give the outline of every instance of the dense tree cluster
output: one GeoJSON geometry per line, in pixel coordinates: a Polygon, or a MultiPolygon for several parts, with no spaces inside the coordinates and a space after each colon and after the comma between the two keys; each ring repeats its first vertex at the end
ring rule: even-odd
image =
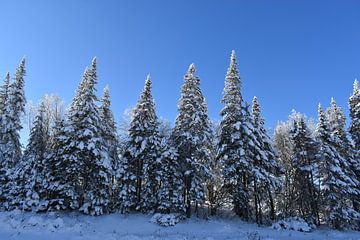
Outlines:
{"type": "Polygon", "coordinates": [[[152,95],[152,81],[150,75],[146,78],[144,88],[127,124],[117,126],[111,108],[109,87],[104,88],[103,97],[99,100],[96,94],[96,85],[98,81],[96,57],[85,71],[69,108],[63,113],[60,100],[47,95],[39,105],[35,115],[30,122],[31,130],[27,146],[22,150],[19,132],[22,127],[21,119],[25,112],[26,103],[24,90],[25,60],[21,61],[11,82],[8,72],[0,89],[0,210],[20,209],[26,211],[77,211],[91,215],[100,215],[117,211],[124,213],[136,211],[146,212],[175,213],[189,217],[194,213],[206,215],[216,213],[219,208],[231,208],[243,220],[264,224],[280,218],[300,217],[315,225],[327,224],[337,229],[360,229],[360,91],[358,81],[355,80],[353,93],[349,99],[351,123],[347,132],[344,112],[332,98],[329,108],[324,110],[319,104],[317,124],[310,121],[303,115],[294,111],[287,122],[280,122],[275,130],[274,140],[270,137],[265,127],[258,98],[254,97],[251,106],[243,97],[241,90],[241,81],[235,54],[233,50],[226,76],[222,100],[221,120],[219,124],[210,121],[206,102],[200,87],[200,81],[194,64],[190,65],[185,75],[178,107],[178,114],[173,128],[157,117],[155,102],[152,95]],[[127,133],[118,134],[119,128],[127,133]]]}

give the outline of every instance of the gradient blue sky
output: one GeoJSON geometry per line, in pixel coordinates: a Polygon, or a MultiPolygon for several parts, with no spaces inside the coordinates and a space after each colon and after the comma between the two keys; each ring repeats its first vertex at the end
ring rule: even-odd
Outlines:
{"type": "Polygon", "coordinates": [[[173,122],[177,113],[177,104],[184,75],[189,64],[194,62],[201,80],[202,89],[208,103],[210,118],[219,119],[219,112],[222,107],[220,101],[231,50],[236,49],[242,82],[242,89],[245,99],[250,101],[254,95],[258,96],[268,127],[275,127],[277,120],[286,120],[292,108],[316,118],[317,104],[321,101],[326,107],[333,96],[347,112],[347,100],[351,92],[354,78],[360,77],[360,1],[296,1],[259,0],[237,1],[233,0],[195,1],[157,1],[63,0],[56,1],[36,0],[32,1],[0,0],[0,76],[4,77],[7,70],[13,73],[21,57],[27,55],[26,97],[36,102],[46,93],[58,93],[69,104],[85,68],[90,63],[93,56],[97,56],[99,79],[98,92],[100,96],[105,85],[109,83],[115,119],[119,120],[124,110],[135,105],[147,74],[151,73],[153,80],[153,92],[157,105],[157,113],[173,122]]]}

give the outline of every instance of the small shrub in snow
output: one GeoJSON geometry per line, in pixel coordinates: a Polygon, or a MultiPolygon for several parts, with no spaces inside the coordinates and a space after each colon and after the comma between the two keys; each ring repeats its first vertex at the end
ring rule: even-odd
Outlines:
{"type": "Polygon", "coordinates": [[[165,227],[172,226],[176,225],[180,220],[180,217],[175,214],[163,214],[158,213],[154,214],[150,221],[150,222],[158,224],[165,227]]]}
{"type": "Polygon", "coordinates": [[[295,218],[288,218],[277,222],[272,225],[272,228],[278,230],[284,229],[297,231],[304,232],[311,232],[312,228],[314,228],[314,226],[310,225],[303,219],[298,217],[293,217],[295,218]]]}

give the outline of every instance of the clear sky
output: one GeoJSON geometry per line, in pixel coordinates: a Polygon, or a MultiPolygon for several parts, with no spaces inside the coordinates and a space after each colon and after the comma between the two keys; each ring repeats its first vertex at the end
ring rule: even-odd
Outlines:
{"type": "Polygon", "coordinates": [[[219,112],[222,107],[220,101],[231,50],[236,49],[244,97],[249,102],[255,94],[260,101],[268,127],[275,127],[277,120],[286,120],[292,108],[316,118],[317,104],[321,101],[326,107],[333,96],[347,113],[347,100],[351,92],[354,78],[360,78],[360,0],[333,1],[329,0],[317,1],[238,0],[176,1],[162,0],[141,1],[81,0],[35,1],[0,0],[0,76],[4,77],[7,70],[13,73],[21,58],[27,55],[26,97],[36,103],[45,93],[58,93],[69,104],[85,68],[91,61],[92,57],[97,56],[99,80],[98,91],[99,97],[105,85],[109,83],[115,117],[119,120],[124,110],[135,105],[148,73],[153,77],[153,92],[157,105],[157,113],[173,122],[177,113],[177,104],[184,75],[190,63],[194,62],[201,81],[202,89],[208,103],[210,118],[219,119],[219,112]]]}

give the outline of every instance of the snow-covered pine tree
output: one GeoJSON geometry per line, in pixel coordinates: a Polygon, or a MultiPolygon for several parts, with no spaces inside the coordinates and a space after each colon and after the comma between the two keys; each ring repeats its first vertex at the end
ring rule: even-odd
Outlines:
{"type": "Polygon", "coordinates": [[[246,105],[243,100],[241,93],[241,87],[240,78],[237,67],[235,51],[232,51],[230,65],[227,72],[223,94],[222,103],[225,105],[220,114],[222,118],[220,125],[219,145],[218,148],[217,159],[221,162],[224,181],[224,188],[227,188],[232,197],[232,201],[236,214],[245,220],[249,220],[251,217],[249,185],[250,177],[252,174],[252,162],[253,154],[251,145],[254,146],[254,141],[250,138],[254,137],[251,120],[251,116],[246,105]]]}
{"type": "MultiPolygon", "coordinates": [[[[354,161],[353,165],[355,174],[356,172],[357,179],[360,183],[360,94],[359,83],[357,79],[355,79],[353,87],[353,92],[349,99],[349,105],[351,121],[349,130],[351,137],[353,141],[354,149],[354,161]]],[[[353,199],[354,208],[359,212],[360,212],[360,197],[356,198],[358,199],[353,199]]],[[[360,192],[360,187],[358,184],[358,189],[360,192]]]]}
{"type": "Polygon", "coordinates": [[[71,150],[70,146],[71,140],[70,129],[65,119],[58,119],[55,123],[50,140],[48,151],[46,154],[44,164],[45,171],[43,188],[46,195],[41,199],[48,203],[48,210],[74,210],[79,208],[79,195],[77,191],[79,183],[80,173],[80,166],[77,160],[70,154],[71,150]]]}
{"type": "Polygon", "coordinates": [[[351,122],[349,130],[349,131],[354,142],[355,148],[356,150],[360,151],[360,92],[359,83],[357,79],[355,79],[353,86],[353,92],[349,99],[349,103],[351,122]]]}
{"type": "MultiPolygon", "coordinates": [[[[4,119],[3,119],[5,111],[7,99],[8,97],[8,91],[9,87],[10,75],[11,74],[7,73],[2,86],[0,88],[0,125],[2,129],[3,127],[3,123],[4,119]]],[[[4,165],[5,161],[1,156],[0,161],[0,208],[5,201],[5,189],[7,180],[6,175],[7,168],[4,165]]],[[[0,131],[0,139],[1,141],[3,135],[2,131],[0,131]]]]}
{"type": "Polygon", "coordinates": [[[343,229],[349,227],[349,225],[354,224],[354,220],[359,218],[357,214],[348,204],[347,197],[351,191],[351,187],[354,183],[344,170],[344,166],[347,162],[336,149],[337,141],[331,132],[327,118],[320,104],[319,103],[318,114],[317,137],[320,143],[320,154],[322,157],[320,165],[320,186],[322,199],[321,206],[321,211],[325,222],[337,229],[343,229]]]}
{"type": "Polygon", "coordinates": [[[74,157],[82,162],[82,166],[81,187],[84,192],[84,199],[79,211],[92,215],[100,215],[108,212],[109,208],[111,188],[111,175],[112,171],[111,160],[109,156],[109,150],[105,139],[103,135],[104,129],[97,104],[97,98],[95,94],[96,91],[95,86],[97,83],[97,67],[96,58],[94,58],[90,67],[84,76],[84,88],[78,99],[69,111],[69,121],[74,131],[72,140],[75,144],[75,148],[74,157]]]}
{"type": "Polygon", "coordinates": [[[45,177],[46,182],[45,187],[48,194],[45,199],[49,202],[48,209],[61,210],[75,210],[79,209],[83,195],[84,195],[83,187],[84,181],[82,177],[84,163],[78,157],[79,150],[77,146],[81,145],[76,141],[75,136],[77,134],[74,121],[80,120],[79,116],[82,111],[80,104],[87,87],[88,69],[86,69],[82,79],[77,89],[75,96],[67,113],[64,119],[58,119],[55,123],[48,153],[47,154],[45,162],[45,167],[47,170],[45,177]]]}
{"type": "Polygon", "coordinates": [[[170,146],[169,145],[165,138],[163,138],[162,143],[161,161],[161,165],[159,171],[161,178],[161,182],[159,190],[157,194],[158,198],[158,206],[157,211],[164,213],[178,213],[183,214],[185,211],[185,206],[183,197],[184,185],[183,178],[178,160],[178,155],[175,148],[170,146]]]}
{"type": "Polygon", "coordinates": [[[150,75],[148,75],[138,103],[134,110],[134,116],[130,130],[130,136],[135,139],[136,145],[132,145],[135,147],[136,151],[133,157],[139,161],[137,165],[143,168],[138,170],[137,180],[138,182],[138,196],[139,206],[142,211],[148,212],[156,209],[158,203],[157,194],[160,183],[161,149],[161,139],[159,134],[155,103],[151,93],[152,82],[150,75]]]}
{"type": "Polygon", "coordinates": [[[106,142],[103,136],[104,131],[100,116],[99,110],[96,104],[97,100],[95,93],[95,86],[97,82],[96,65],[96,58],[94,58],[91,67],[86,70],[67,114],[67,119],[59,124],[52,148],[54,152],[47,160],[52,173],[48,176],[49,182],[49,188],[54,198],[50,200],[50,204],[56,208],[65,209],[79,209],[86,214],[95,215],[100,215],[109,211],[109,207],[112,169],[110,159],[106,142]]]}
{"type": "Polygon", "coordinates": [[[342,107],[337,106],[336,102],[332,97],[330,107],[326,111],[326,116],[329,123],[329,128],[332,135],[336,143],[335,147],[345,161],[343,164],[343,169],[347,176],[352,179],[353,184],[348,186],[350,188],[349,197],[353,203],[354,207],[358,205],[360,201],[360,183],[359,178],[360,178],[357,174],[359,171],[360,161],[357,157],[352,144],[348,138],[346,130],[346,118],[344,113],[341,108],[342,107]]]}
{"type": "Polygon", "coordinates": [[[268,210],[269,211],[264,213],[268,215],[267,217],[273,220],[275,219],[275,213],[274,190],[280,187],[280,180],[279,176],[281,172],[281,169],[278,163],[271,140],[264,126],[264,120],[261,115],[261,109],[257,97],[253,97],[252,108],[252,121],[254,128],[254,133],[258,143],[261,145],[255,149],[257,150],[253,165],[254,187],[254,195],[256,218],[257,224],[262,222],[263,209],[268,210]]]}
{"type": "Polygon", "coordinates": [[[294,210],[296,211],[296,215],[301,217],[307,221],[312,223],[319,224],[319,190],[316,185],[315,181],[318,182],[317,173],[320,157],[318,154],[319,147],[317,142],[313,138],[311,133],[303,117],[294,120],[293,127],[290,131],[293,149],[291,159],[294,173],[292,181],[293,192],[294,210]]]}
{"type": "Polygon", "coordinates": [[[10,74],[8,71],[5,77],[4,81],[1,87],[0,88],[0,118],[2,117],[5,111],[7,98],[8,98],[8,94],[10,81],[10,74]]]}
{"type": "Polygon", "coordinates": [[[21,152],[21,148],[19,132],[22,128],[21,121],[21,117],[24,113],[26,100],[25,101],[24,84],[24,77],[26,73],[25,68],[25,59],[22,59],[16,71],[13,82],[9,85],[8,92],[8,96],[7,100],[5,104],[5,111],[2,118],[1,141],[1,149],[2,157],[5,162],[5,166],[10,169],[16,166],[20,159],[22,154],[21,152]]]}
{"type": "Polygon", "coordinates": [[[8,86],[8,95],[5,104],[5,108],[0,120],[1,129],[0,130],[0,164],[1,162],[0,171],[0,178],[2,182],[1,191],[3,205],[5,208],[9,207],[8,204],[11,199],[8,195],[11,190],[16,187],[13,180],[15,168],[22,156],[19,131],[22,129],[21,122],[21,118],[24,112],[26,103],[24,89],[24,77],[26,73],[25,68],[25,59],[22,59],[16,71],[13,82],[8,86]]]}
{"type": "Polygon", "coordinates": [[[9,193],[11,197],[10,206],[13,207],[18,207],[21,209],[29,211],[32,210],[37,210],[40,205],[40,196],[44,191],[43,187],[44,175],[44,159],[49,137],[44,121],[45,115],[45,107],[44,103],[41,103],[36,116],[30,133],[30,137],[22,159],[17,166],[14,175],[13,181],[16,183],[9,193]]]}
{"type": "Polygon", "coordinates": [[[179,163],[183,177],[184,187],[184,200],[186,203],[186,213],[189,218],[191,215],[191,201],[195,204],[196,211],[198,205],[203,203],[205,199],[205,182],[211,175],[209,165],[211,161],[212,143],[212,133],[207,111],[207,106],[200,88],[200,80],[195,73],[195,65],[191,64],[187,72],[184,77],[184,83],[182,87],[180,100],[178,106],[178,115],[176,119],[175,124],[171,137],[171,143],[177,150],[179,163]]]}
{"type": "Polygon", "coordinates": [[[111,172],[112,182],[111,180],[112,192],[111,209],[115,209],[118,204],[118,191],[119,187],[117,185],[116,173],[118,168],[119,162],[118,148],[119,144],[118,141],[116,124],[115,122],[113,113],[111,109],[110,94],[108,85],[103,89],[103,95],[99,109],[100,116],[104,131],[103,136],[106,142],[108,150],[112,168],[112,174],[111,172]]]}

